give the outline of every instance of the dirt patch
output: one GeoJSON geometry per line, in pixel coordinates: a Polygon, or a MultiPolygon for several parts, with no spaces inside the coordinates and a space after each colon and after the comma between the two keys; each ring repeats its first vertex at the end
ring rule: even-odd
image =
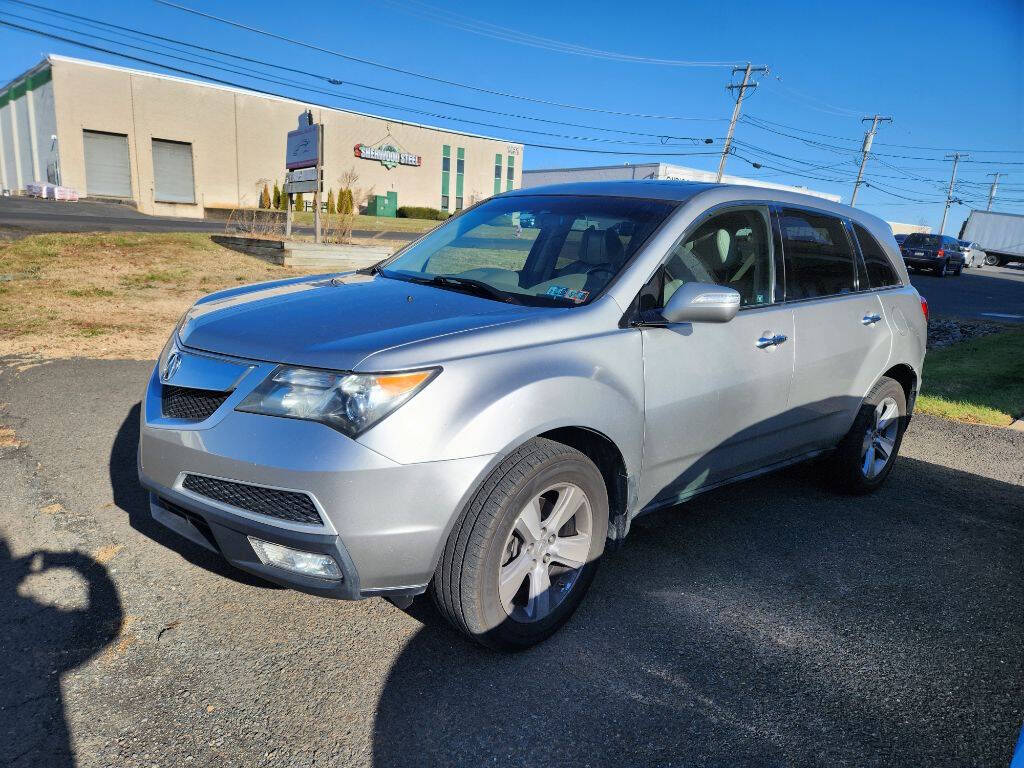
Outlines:
{"type": "Polygon", "coordinates": [[[106,233],[98,234],[38,234],[10,242],[0,242],[0,357],[10,356],[28,360],[50,358],[85,357],[111,359],[151,359],[157,356],[179,316],[200,296],[231,286],[298,276],[313,271],[279,266],[223,248],[200,233],[106,233]]]}

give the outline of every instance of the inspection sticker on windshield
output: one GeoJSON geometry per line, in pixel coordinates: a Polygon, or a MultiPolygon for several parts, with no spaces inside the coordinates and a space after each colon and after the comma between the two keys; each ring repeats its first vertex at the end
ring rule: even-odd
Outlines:
{"type": "Polygon", "coordinates": [[[550,286],[546,295],[564,298],[574,301],[576,303],[582,303],[587,300],[590,291],[580,290],[574,290],[561,286],[550,286]]]}

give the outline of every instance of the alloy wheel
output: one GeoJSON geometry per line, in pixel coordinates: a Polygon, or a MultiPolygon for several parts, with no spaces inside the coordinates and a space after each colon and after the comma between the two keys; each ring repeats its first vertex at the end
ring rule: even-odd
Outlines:
{"type": "Polygon", "coordinates": [[[874,409],[873,417],[869,423],[863,440],[861,469],[864,476],[869,479],[875,478],[882,472],[893,457],[899,428],[899,407],[893,397],[885,397],[874,409]]]}
{"type": "Polygon", "coordinates": [[[559,483],[548,488],[531,499],[520,512],[505,544],[498,574],[498,591],[503,608],[511,619],[525,623],[543,620],[569,595],[586,563],[591,547],[593,516],[590,501],[582,489],[572,483],[559,483]]]}

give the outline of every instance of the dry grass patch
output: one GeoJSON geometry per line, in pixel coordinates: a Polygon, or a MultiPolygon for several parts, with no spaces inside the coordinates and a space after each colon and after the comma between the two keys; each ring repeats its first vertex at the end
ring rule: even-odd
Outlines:
{"type": "Polygon", "coordinates": [[[213,244],[208,236],[195,233],[104,233],[100,234],[43,234],[0,244],[0,355],[32,359],[75,357],[151,359],[158,354],[176,320],[199,296],[230,286],[303,275],[305,270],[282,267],[213,244]]]}

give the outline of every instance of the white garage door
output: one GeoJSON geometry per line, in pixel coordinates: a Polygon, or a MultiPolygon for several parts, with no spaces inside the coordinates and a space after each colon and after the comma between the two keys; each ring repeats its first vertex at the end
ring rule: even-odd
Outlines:
{"type": "Polygon", "coordinates": [[[127,136],[123,135],[88,131],[83,131],[86,169],[86,194],[90,196],[131,197],[131,182],[127,136]]]}
{"type": "Polygon", "coordinates": [[[159,202],[194,203],[195,199],[194,191],[192,145],[187,143],[153,139],[152,147],[154,174],[155,200],[159,202]]]}

